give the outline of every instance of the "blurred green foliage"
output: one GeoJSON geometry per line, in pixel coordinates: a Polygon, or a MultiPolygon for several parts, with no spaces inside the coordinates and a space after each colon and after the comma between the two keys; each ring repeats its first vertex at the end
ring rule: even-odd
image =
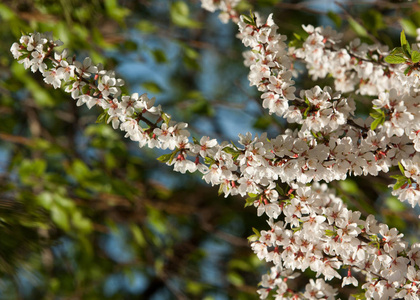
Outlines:
{"type": "MultiPolygon", "coordinates": [[[[0,198],[0,299],[256,299],[257,284],[266,268],[251,252],[246,237],[252,234],[252,227],[264,228],[264,218],[257,218],[253,207],[245,208],[243,199],[217,197],[217,190],[203,185],[197,176],[173,176],[170,169],[156,161],[157,154],[150,150],[140,150],[107,124],[95,124],[99,111],[78,107],[65,92],[48,87],[40,76],[26,71],[12,59],[8,48],[25,32],[50,31],[81,59],[89,55],[95,63],[103,63],[105,68],[130,71],[139,66],[150,66],[150,73],[126,77],[128,91],[149,92],[157,96],[178,120],[188,121],[197,135],[203,132],[225,140],[225,125],[219,116],[237,110],[250,114],[254,128],[275,133],[284,129],[284,123],[263,113],[253,101],[259,98],[257,91],[247,88],[247,70],[242,66],[241,45],[235,38],[235,25],[221,25],[216,16],[202,11],[198,1],[159,1],[7,0],[0,3],[0,198]]],[[[345,41],[358,36],[369,43],[377,40],[390,46],[397,45],[401,25],[412,39],[419,24],[420,7],[416,4],[410,6],[386,1],[358,6],[348,3],[347,11],[314,10],[301,1],[256,0],[241,1],[240,8],[275,12],[275,19],[282,20],[280,30],[292,40],[297,38],[292,34],[301,32],[301,24],[328,22],[344,33],[345,41]]],[[[334,186],[351,208],[361,210],[364,215],[376,212],[392,226],[397,226],[413,237],[419,226],[407,207],[391,196],[386,186],[391,181],[386,175],[362,180],[356,178],[334,186]]],[[[355,97],[363,107],[359,110],[369,112],[370,103],[355,97]]],[[[298,81],[303,87],[313,83],[303,74],[298,81]]]]}

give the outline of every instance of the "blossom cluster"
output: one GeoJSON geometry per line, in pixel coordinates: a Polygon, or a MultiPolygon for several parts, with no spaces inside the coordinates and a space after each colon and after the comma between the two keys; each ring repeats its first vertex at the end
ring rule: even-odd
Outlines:
{"type": "MultiPolygon", "coordinates": [[[[336,278],[341,279],[343,286],[351,284],[358,287],[358,280],[354,273],[363,273],[365,278],[362,288],[366,290],[365,295],[368,299],[386,299],[395,298],[418,299],[420,278],[420,242],[409,247],[402,239],[403,235],[394,228],[390,229],[386,224],[379,224],[371,214],[365,220],[361,220],[361,213],[352,211],[346,208],[341,199],[337,198],[326,186],[315,183],[311,187],[300,185],[293,186],[293,191],[288,198],[282,201],[283,220],[268,219],[270,230],[262,230],[258,235],[253,237],[254,242],[250,245],[258,257],[274,264],[276,273],[263,277],[259,293],[263,299],[272,290],[276,290],[276,299],[284,299],[287,294],[289,298],[302,296],[300,291],[293,292],[287,289],[283,279],[296,276],[292,271],[309,269],[316,273],[317,278],[321,273],[326,281],[336,278]],[[339,269],[346,271],[344,275],[339,269]]],[[[309,299],[329,298],[335,294],[333,289],[324,287],[321,291],[325,293],[315,298],[306,295],[302,297],[309,299]]],[[[328,287],[325,282],[321,284],[328,287]]]]}
{"type": "MultiPolygon", "coordinates": [[[[415,85],[410,88],[400,88],[407,85],[401,82],[404,78],[403,70],[393,69],[391,78],[398,89],[389,84],[390,90],[380,92],[377,99],[372,102],[377,114],[383,115],[383,122],[375,130],[371,130],[374,120],[370,118],[363,120],[354,118],[355,102],[351,99],[342,98],[338,93],[333,93],[330,87],[321,88],[317,86],[309,90],[301,90],[299,99],[293,93],[294,89],[290,64],[291,57],[306,57],[310,63],[313,56],[322,53],[331,58],[324,65],[332,64],[329,71],[346,68],[335,64],[330,51],[325,51],[325,47],[336,46],[340,36],[330,28],[326,29],[303,26],[310,33],[301,48],[285,50],[285,37],[275,33],[277,29],[270,16],[266,23],[249,24],[244,18],[238,23],[244,45],[253,48],[245,54],[245,65],[250,67],[249,81],[251,85],[256,85],[262,93],[262,106],[291,122],[302,124],[298,136],[304,136],[306,141],[314,140],[311,136],[316,135],[315,142],[324,146],[328,143],[329,147],[325,149],[328,154],[321,165],[313,164],[314,160],[302,167],[302,177],[311,172],[305,171],[310,165],[320,173],[326,169],[325,176],[309,177],[309,179],[330,181],[336,179],[344,179],[347,172],[356,175],[366,174],[377,175],[379,171],[388,172],[390,167],[394,166],[402,159],[409,159],[420,147],[419,141],[420,117],[418,92],[415,85]],[[345,144],[340,147],[333,147],[337,144],[345,144]]],[[[374,66],[371,62],[361,61],[356,64],[357,68],[370,69],[364,65],[374,66]]],[[[352,57],[344,50],[334,52],[337,57],[352,57]]],[[[418,196],[408,200],[419,202],[418,196]]],[[[369,79],[377,75],[369,72],[369,79]]],[[[316,72],[324,72],[318,66],[316,72]]],[[[302,183],[307,181],[294,178],[302,183]]],[[[366,74],[359,70],[361,76],[366,74]]],[[[358,74],[355,70],[352,74],[358,74]]]]}
{"type": "Polygon", "coordinates": [[[202,0],[201,2],[202,8],[211,12],[215,12],[216,10],[220,10],[219,18],[221,22],[226,23],[230,20],[234,22],[238,22],[239,18],[239,14],[235,8],[239,4],[240,0],[222,0],[224,1],[216,0],[202,0]]]}
{"type": "MultiPolygon", "coordinates": [[[[254,22],[249,18],[242,17],[239,25],[244,45],[253,49],[245,54],[245,65],[250,66],[249,84],[256,85],[262,93],[262,106],[292,122],[302,124],[299,134],[310,140],[311,134],[319,137],[316,142],[326,147],[326,152],[330,154],[324,158],[324,162],[332,160],[337,167],[334,180],[350,171],[355,175],[367,174],[377,175],[379,171],[388,172],[390,168],[401,161],[404,170],[403,177],[409,180],[392,193],[400,195],[399,200],[408,200],[413,206],[419,203],[419,188],[417,181],[419,174],[418,154],[419,104],[417,79],[407,81],[402,70],[392,66],[385,66],[390,76],[385,76],[384,63],[371,52],[383,50],[377,46],[368,47],[356,40],[350,46],[351,52],[336,47],[340,36],[330,28],[303,26],[309,35],[301,48],[289,48],[287,55],[305,60],[313,79],[331,74],[335,79],[335,88],[342,93],[354,90],[355,82],[360,83],[357,93],[378,96],[373,102],[373,107],[384,120],[374,129],[372,118],[362,121],[352,118],[355,109],[353,101],[342,104],[347,111],[340,116],[342,121],[331,124],[331,113],[339,110],[328,109],[334,105],[324,106],[332,99],[340,99],[340,96],[331,97],[331,88],[325,87],[323,91],[318,87],[300,93],[301,99],[287,93],[292,87],[290,64],[284,50],[285,37],[271,33],[277,29],[270,16],[265,24],[254,22]],[[349,150],[337,153],[335,145],[336,141],[346,141],[342,148],[349,150]],[[268,103],[280,103],[281,109],[274,110],[268,103]],[[365,166],[361,166],[356,163],[367,158],[365,166]],[[369,52],[364,49],[369,49],[370,60],[363,58],[369,52]],[[277,80],[278,89],[273,88],[273,83],[277,80]]],[[[365,282],[362,287],[367,298],[380,299],[399,298],[418,299],[419,295],[417,274],[418,266],[416,261],[406,257],[418,250],[407,250],[407,243],[400,240],[402,236],[396,229],[389,230],[385,223],[375,227],[372,215],[365,221],[360,220],[360,214],[347,210],[339,199],[335,204],[326,194],[317,201],[301,191],[299,196],[280,204],[285,221],[270,221],[271,231],[261,231],[259,239],[252,246],[258,257],[288,270],[309,268],[328,280],[342,277],[337,270],[344,267],[348,268],[348,274],[341,283],[358,285],[356,278],[351,275],[352,268],[366,273],[365,282]],[[389,249],[389,242],[398,248],[389,249]]],[[[287,291],[282,283],[268,285],[263,280],[261,292],[262,299],[272,289],[277,288],[277,298],[282,300],[287,291]]],[[[329,182],[329,178],[313,178],[315,182],[321,179],[329,182]]],[[[274,219],[281,215],[277,209],[274,219]]],[[[320,170],[316,160],[314,168],[320,170]]],[[[415,244],[412,249],[417,249],[419,245],[415,244]]]]}
{"type": "Polygon", "coordinates": [[[265,298],[272,290],[276,290],[276,299],[333,299],[338,291],[326,283],[334,278],[342,279],[342,285],[362,283],[366,298],[373,299],[404,298],[417,300],[419,293],[420,244],[408,245],[396,229],[380,224],[371,216],[363,220],[360,213],[349,210],[321,181],[343,180],[349,175],[376,175],[380,172],[389,172],[392,167],[399,166],[402,171],[392,193],[414,205],[420,202],[419,180],[420,174],[420,126],[419,98],[417,76],[405,76],[403,68],[387,64],[382,58],[389,52],[379,45],[369,46],[354,40],[345,50],[338,47],[340,35],[330,28],[304,26],[308,35],[301,47],[287,47],[285,36],[277,33],[278,28],[271,16],[264,22],[259,16],[238,18],[234,8],[238,0],[202,0],[203,7],[211,11],[221,8],[226,20],[231,19],[238,22],[242,42],[252,50],[245,53],[245,65],[250,68],[249,81],[261,91],[261,105],[269,112],[299,125],[295,130],[289,129],[275,137],[270,138],[266,135],[239,135],[238,143],[216,141],[207,136],[196,139],[191,137],[187,123],[174,122],[170,115],[145,94],[125,95],[121,91],[124,81],[102,66],[93,64],[90,58],[78,61],[65,49],[58,53],[53,50],[62,44],[47,34],[35,33],[22,36],[19,42],[12,45],[11,53],[24,67],[43,74],[45,82],[56,88],[64,88],[79,105],[102,107],[104,111],[100,118],[120,130],[140,147],[158,148],[171,151],[159,158],[180,173],[200,171],[207,183],[219,186],[224,195],[250,195],[250,205],[256,206],[258,216],[267,215],[270,229],[260,231],[252,240],[251,246],[259,258],[273,264],[270,274],[264,275],[259,292],[261,298],[265,298]],[[306,64],[313,79],[325,77],[329,73],[335,80],[335,87],[316,87],[296,93],[292,60],[301,60],[306,64]],[[367,119],[355,118],[355,101],[340,94],[355,91],[362,95],[374,95],[378,97],[372,103],[375,114],[367,119]],[[308,268],[324,277],[309,282],[304,291],[292,291],[286,283],[308,268]],[[280,181],[291,189],[286,194],[278,186],[280,181]],[[343,277],[342,269],[348,273],[343,277]]]}

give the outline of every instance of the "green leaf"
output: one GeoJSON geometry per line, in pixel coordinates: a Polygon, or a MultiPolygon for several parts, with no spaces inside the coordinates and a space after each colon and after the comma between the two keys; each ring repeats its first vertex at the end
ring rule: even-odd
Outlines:
{"type": "Polygon", "coordinates": [[[222,149],[223,151],[232,155],[233,156],[238,155],[242,153],[240,150],[236,150],[230,147],[226,147],[222,149]]]}
{"type": "Polygon", "coordinates": [[[411,59],[413,63],[418,63],[420,60],[420,52],[413,50],[411,54],[411,59]]]}
{"type": "Polygon", "coordinates": [[[402,180],[407,178],[403,175],[392,175],[389,177],[397,180],[402,180]]]}
{"type": "Polygon", "coordinates": [[[270,125],[272,121],[271,122],[271,118],[264,115],[262,116],[261,116],[254,122],[253,127],[257,128],[258,129],[266,130],[270,125]]]}
{"type": "Polygon", "coordinates": [[[63,208],[57,205],[53,205],[51,208],[51,217],[53,222],[60,228],[66,231],[67,231],[71,228],[70,227],[68,216],[63,208]]]}
{"type": "Polygon", "coordinates": [[[337,14],[332,11],[328,11],[327,16],[333,21],[337,28],[340,28],[342,23],[342,18],[337,14]]]}
{"type": "Polygon", "coordinates": [[[336,236],[336,232],[332,230],[325,230],[325,235],[328,236],[333,237],[331,236],[336,236]]]}
{"type": "Polygon", "coordinates": [[[186,285],[186,290],[193,295],[198,296],[202,293],[205,287],[203,283],[192,281],[188,281],[186,285]]]}
{"type": "Polygon", "coordinates": [[[358,294],[352,294],[351,296],[355,298],[355,300],[365,300],[366,298],[366,297],[365,293],[360,293],[358,294]]]}
{"type": "Polygon", "coordinates": [[[390,55],[391,55],[402,54],[400,55],[404,54],[402,47],[397,47],[393,49],[390,53],[390,55]]]}
{"type": "Polygon", "coordinates": [[[260,231],[259,231],[255,228],[253,227],[252,229],[255,234],[259,237],[261,236],[260,231]]]}
{"type": "Polygon", "coordinates": [[[201,23],[191,19],[189,15],[190,15],[189,7],[188,6],[185,2],[181,1],[177,1],[173,3],[172,4],[170,8],[170,14],[172,22],[176,25],[180,27],[193,28],[199,28],[201,27],[201,23]]]}
{"type": "Polygon", "coordinates": [[[303,117],[304,115],[304,119],[306,119],[308,115],[309,111],[310,113],[311,107],[312,106],[308,106],[304,112],[303,117]]]}
{"type": "Polygon", "coordinates": [[[277,184],[276,185],[276,189],[281,196],[284,196],[286,194],[283,188],[277,184]]]}
{"type": "Polygon", "coordinates": [[[302,41],[302,37],[298,34],[297,33],[293,33],[294,36],[297,40],[302,41]]]}
{"type": "Polygon", "coordinates": [[[379,109],[375,109],[374,112],[369,114],[372,118],[376,119],[382,117],[384,117],[384,113],[383,111],[379,109]]]}
{"type": "Polygon", "coordinates": [[[358,36],[363,37],[369,37],[367,30],[355,20],[354,19],[350,17],[348,20],[350,27],[355,31],[358,36]]]}
{"type": "Polygon", "coordinates": [[[235,286],[240,286],[244,285],[244,278],[243,280],[242,276],[235,272],[230,272],[227,274],[227,278],[230,283],[235,286]]]}
{"type": "Polygon", "coordinates": [[[382,118],[378,118],[373,121],[371,125],[371,130],[375,130],[378,126],[384,122],[384,118],[380,117],[382,118]]]}
{"type": "Polygon", "coordinates": [[[386,25],[383,20],[383,16],[379,11],[372,9],[370,9],[363,13],[362,13],[361,17],[364,25],[369,31],[375,34],[376,34],[377,30],[382,29],[386,27],[386,25]]]}
{"type": "Polygon", "coordinates": [[[389,197],[385,199],[385,203],[387,207],[388,207],[394,212],[402,212],[406,210],[406,206],[399,200],[395,197],[389,197]]]}
{"type": "Polygon", "coordinates": [[[151,92],[151,93],[158,94],[162,92],[162,88],[156,83],[152,81],[146,81],[141,84],[141,86],[151,92]]]}
{"type": "Polygon", "coordinates": [[[109,119],[109,113],[108,115],[107,111],[103,111],[98,117],[96,121],[96,123],[107,123],[108,119],[109,119]]]}
{"type": "Polygon", "coordinates": [[[243,20],[244,22],[249,25],[253,26],[253,21],[249,16],[243,15],[242,14],[243,20]]]}
{"type": "Polygon", "coordinates": [[[404,63],[406,62],[406,58],[401,55],[390,55],[385,58],[385,60],[386,62],[392,64],[399,64],[404,63]]]}
{"type": "Polygon", "coordinates": [[[119,6],[118,1],[116,0],[105,0],[104,2],[106,10],[109,15],[112,18],[121,24],[126,16],[130,14],[130,9],[119,6]]]}
{"type": "Polygon", "coordinates": [[[125,42],[124,40],[123,49],[126,51],[136,51],[138,48],[137,43],[134,41],[130,40],[126,40],[125,42]]]}
{"type": "Polygon", "coordinates": [[[39,204],[40,205],[44,208],[48,210],[50,209],[54,201],[53,200],[53,194],[49,192],[45,191],[43,191],[43,192],[36,196],[36,198],[39,204]]]}
{"type": "Polygon", "coordinates": [[[47,166],[46,160],[38,159],[33,160],[25,159],[21,162],[19,169],[19,173],[20,179],[24,184],[31,185],[35,185],[42,184],[43,181],[39,179],[44,176],[47,166]]]}
{"type": "Polygon", "coordinates": [[[246,203],[245,203],[244,207],[252,206],[257,198],[259,196],[257,195],[253,196],[251,196],[246,199],[246,203]]]}
{"type": "Polygon", "coordinates": [[[171,121],[171,116],[168,114],[164,112],[162,112],[161,117],[167,125],[168,123],[169,125],[170,119],[171,121]]]}
{"type": "Polygon", "coordinates": [[[140,20],[135,26],[135,28],[143,32],[148,33],[154,33],[158,31],[158,29],[152,22],[145,20],[140,20]]]}
{"type": "Polygon", "coordinates": [[[403,173],[401,174],[405,176],[405,170],[401,163],[399,162],[398,161],[398,165],[400,172],[403,173]]]}
{"type": "MultiPolygon", "coordinates": [[[[303,41],[297,40],[298,39],[294,39],[292,40],[288,43],[288,47],[290,48],[294,47],[295,48],[302,48],[303,44],[303,41]]],[[[259,52],[255,50],[253,50],[251,51],[258,54],[259,52]]]]}
{"type": "Polygon", "coordinates": [[[410,45],[407,40],[403,29],[400,36],[401,46],[405,55],[409,57],[411,57],[411,49],[410,45]]]}
{"type": "Polygon", "coordinates": [[[82,160],[78,159],[76,159],[73,163],[71,167],[71,170],[69,170],[69,173],[73,176],[80,182],[86,180],[90,177],[91,173],[91,172],[89,168],[82,160]]]}
{"type": "Polygon", "coordinates": [[[354,195],[358,195],[360,191],[358,186],[356,182],[350,179],[346,179],[348,180],[341,181],[340,180],[339,185],[346,193],[354,195]]]}
{"type": "Polygon", "coordinates": [[[223,189],[223,185],[220,185],[218,191],[218,196],[222,195],[224,193],[223,189]]]}
{"type": "Polygon", "coordinates": [[[408,19],[402,19],[398,22],[400,22],[401,26],[402,27],[404,32],[411,36],[417,36],[417,32],[416,31],[417,27],[414,22],[408,19]]]}
{"type": "Polygon", "coordinates": [[[248,236],[247,238],[249,242],[253,242],[258,240],[260,238],[258,236],[254,234],[255,235],[248,236]]]}
{"type": "Polygon", "coordinates": [[[405,34],[404,30],[402,30],[400,37],[400,42],[402,47],[406,45],[407,44],[408,44],[405,34]]]}
{"type": "Polygon", "coordinates": [[[80,211],[76,211],[71,215],[72,219],[72,222],[73,226],[79,230],[84,233],[89,233],[91,232],[93,228],[92,223],[90,220],[90,219],[83,217],[83,216],[80,211]]]}
{"type": "Polygon", "coordinates": [[[13,10],[6,5],[1,3],[0,4],[0,14],[1,18],[5,21],[10,21],[16,17],[16,15],[13,10]]]}
{"type": "Polygon", "coordinates": [[[406,184],[407,184],[407,178],[404,177],[404,178],[397,180],[398,181],[394,184],[393,189],[394,190],[396,190],[400,188],[406,184]]]}
{"type": "Polygon", "coordinates": [[[144,235],[141,230],[137,225],[133,224],[130,226],[131,232],[135,241],[138,245],[143,247],[146,245],[146,241],[144,237],[144,235]]]}
{"type": "Polygon", "coordinates": [[[155,61],[159,64],[166,63],[167,61],[166,55],[165,52],[160,49],[156,49],[152,51],[152,55],[153,55],[155,61]]]}
{"type": "Polygon", "coordinates": [[[178,151],[179,150],[176,150],[171,153],[162,155],[156,159],[158,160],[164,163],[170,162],[169,163],[173,160],[173,159],[175,155],[178,151]]]}
{"type": "Polygon", "coordinates": [[[205,157],[204,160],[205,164],[210,166],[214,164],[215,162],[215,160],[209,157],[205,157]]]}
{"type": "Polygon", "coordinates": [[[245,15],[242,15],[243,17],[244,22],[249,25],[254,26],[256,26],[256,18],[254,14],[250,8],[250,12],[249,16],[245,15]]]}

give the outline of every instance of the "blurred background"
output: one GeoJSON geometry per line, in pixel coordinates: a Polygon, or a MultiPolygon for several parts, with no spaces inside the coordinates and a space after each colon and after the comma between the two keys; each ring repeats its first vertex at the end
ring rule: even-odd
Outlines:
{"type": "MultiPolygon", "coordinates": [[[[94,124],[100,111],[96,108],[77,107],[69,95],[44,83],[40,74],[33,74],[14,61],[8,49],[23,33],[51,31],[81,61],[89,55],[95,63],[103,63],[106,69],[114,69],[126,82],[126,93],[149,93],[175,120],[188,122],[194,137],[208,135],[219,140],[236,140],[239,133],[268,131],[271,137],[283,131],[287,124],[265,113],[259,105],[259,93],[247,81],[248,70],[242,63],[243,45],[235,37],[237,29],[235,24],[222,24],[216,15],[200,9],[200,1],[85,0],[2,0],[0,4],[0,175],[0,299],[256,299],[257,283],[269,267],[259,261],[250,249],[247,239],[253,228],[265,229],[265,217],[258,218],[253,207],[244,208],[244,199],[218,196],[218,188],[205,185],[198,174],[180,175],[155,159],[162,154],[150,149],[140,149],[106,124],[94,124]]],[[[297,43],[294,33],[302,32],[301,24],[328,25],[344,33],[343,44],[357,37],[368,43],[379,41],[392,47],[398,45],[399,34],[403,27],[411,42],[415,42],[416,28],[420,27],[420,5],[414,1],[309,1],[243,0],[237,8],[246,14],[251,9],[266,15],[272,12],[282,34],[297,43]]],[[[418,241],[419,221],[411,208],[392,197],[387,185],[393,182],[388,174],[373,178],[356,178],[331,184],[351,208],[359,210],[366,216],[372,212],[382,221],[401,230],[409,241],[418,241]]],[[[366,117],[371,109],[370,98],[350,95],[358,101],[358,114],[366,117]]],[[[303,72],[297,80],[298,88],[310,88],[313,84],[303,72]]],[[[305,286],[307,279],[303,276],[296,280],[295,286],[305,286]]],[[[328,78],[316,83],[332,84],[328,78]]]]}

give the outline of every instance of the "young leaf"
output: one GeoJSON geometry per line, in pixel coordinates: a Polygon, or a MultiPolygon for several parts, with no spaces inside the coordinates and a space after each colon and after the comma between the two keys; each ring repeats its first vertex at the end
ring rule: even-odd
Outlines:
{"type": "Polygon", "coordinates": [[[246,202],[244,206],[245,207],[252,206],[254,203],[255,202],[255,198],[251,197],[248,197],[246,200],[246,202]]]}
{"type": "Polygon", "coordinates": [[[400,180],[405,179],[407,178],[403,175],[391,175],[390,178],[396,179],[397,181],[400,180]]]}
{"type": "Polygon", "coordinates": [[[242,153],[240,150],[236,150],[232,148],[228,147],[224,147],[226,148],[223,148],[223,151],[232,155],[232,156],[239,155],[242,153]]]}
{"type": "Polygon", "coordinates": [[[162,155],[156,159],[158,160],[165,163],[169,161],[171,159],[172,153],[168,153],[170,154],[166,154],[162,155]]]}
{"type": "Polygon", "coordinates": [[[222,195],[223,193],[223,185],[220,185],[218,191],[218,196],[222,195]]]}
{"type": "Polygon", "coordinates": [[[399,64],[404,63],[406,62],[406,58],[401,55],[390,55],[385,58],[385,60],[386,62],[392,64],[399,64]]]}
{"type": "Polygon", "coordinates": [[[402,47],[397,47],[393,49],[390,53],[390,55],[402,54],[404,53],[402,49],[402,47]]]}
{"type": "Polygon", "coordinates": [[[400,39],[401,41],[401,46],[405,55],[409,57],[411,57],[411,49],[410,45],[407,40],[405,35],[404,30],[401,33],[400,39]]]}
{"type": "Polygon", "coordinates": [[[261,236],[260,232],[255,228],[253,227],[252,229],[255,234],[259,237],[261,236]]]}
{"type": "Polygon", "coordinates": [[[103,111],[97,118],[96,123],[106,123],[107,116],[109,116],[107,112],[105,111],[103,111]]]}
{"type": "Polygon", "coordinates": [[[393,187],[393,190],[396,190],[400,188],[406,184],[407,182],[406,178],[398,180],[397,181],[393,187]]]}
{"type": "Polygon", "coordinates": [[[377,127],[378,126],[383,123],[384,119],[381,117],[376,119],[372,122],[371,126],[371,130],[375,130],[377,127]]]}
{"type": "Polygon", "coordinates": [[[205,164],[209,165],[210,166],[214,164],[215,162],[215,160],[209,157],[205,157],[204,160],[205,164]]]}
{"type": "Polygon", "coordinates": [[[381,117],[383,116],[383,112],[381,110],[375,109],[375,111],[374,112],[369,114],[372,118],[376,119],[381,117]]]}
{"type": "Polygon", "coordinates": [[[244,22],[249,25],[253,25],[253,22],[249,16],[243,15],[242,14],[243,20],[244,22]]]}
{"type": "Polygon", "coordinates": [[[400,171],[403,175],[405,175],[405,171],[404,168],[400,162],[398,162],[398,166],[400,171]]]}
{"type": "Polygon", "coordinates": [[[169,114],[162,112],[161,116],[165,123],[168,124],[169,124],[170,120],[171,120],[171,116],[169,114]]]}
{"type": "Polygon", "coordinates": [[[418,63],[420,60],[420,52],[413,50],[415,51],[412,51],[411,55],[411,59],[413,63],[418,63]]]}
{"type": "Polygon", "coordinates": [[[406,45],[407,44],[408,44],[405,34],[404,30],[402,30],[400,37],[401,45],[402,47],[406,45]]]}

